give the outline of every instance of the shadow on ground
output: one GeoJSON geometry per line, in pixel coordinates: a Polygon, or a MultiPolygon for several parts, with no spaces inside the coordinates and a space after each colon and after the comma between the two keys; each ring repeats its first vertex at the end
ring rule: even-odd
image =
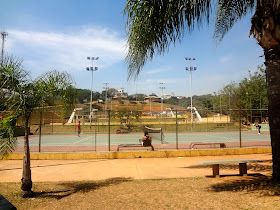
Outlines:
{"type": "Polygon", "coordinates": [[[222,183],[215,184],[210,186],[210,189],[216,192],[226,191],[239,192],[243,191],[246,192],[258,192],[262,195],[267,196],[279,196],[280,194],[280,185],[274,182],[273,182],[271,177],[257,175],[255,176],[242,177],[241,179],[227,180],[226,180],[222,183]]]}
{"type": "MultiPolygon", "coordinates": [[[[41,165],[37,165],[33,164],[35,165],[31,167],[31,169],[33,168],[37,168],[41,167],[39,168],[50,167],[58,166],[67,165],[74,165],[87,163],[102,162],[107,161],[110,159],[106,160],[108,159],[104,160],[95,160],[83,161],[79,161],[67,163],[59,163],[55,164],[41,165]]],[[[0,171],[4,171],[17,170],[22,170],[22,167],[18,167],[16,168],[10,168],[4,169],[0,169],[0,171]]]]}
{"type": "MultiPolygon", "coordinates": [[[[272,170],[272,160],[263,160],[262,162],[258,163],[251,163],[247,164],[247,169],[256,172],[271,172],[272,170]]],[[[220,164],[219,167],[220,169],[233,170],[239,170],[239,165],[237,164],[220,164]]],[[[191,165],[193,166],[183,167],[186,168],[200,169],[207,168],[212,168],[212,166],[210,165],[191,165]]]]}
{"type": "Polygon", "coordinates": [[[53,198],[58,199],[58,200],[76,193],[81,192],[87,192],[97,190],[97,189],[111,185],[115,185],[119,184],[123,182],[131,181],[133,179],[131,178],[115,177],[117,178],[106,179],[108,180],[99,181],[93,182],[95,181],[78,182],[72,183],[74,182],[64,182],[58,185],[62,188],[61,190],[49,191],[34,191],[33,197],[42,198],[53,198]]]}

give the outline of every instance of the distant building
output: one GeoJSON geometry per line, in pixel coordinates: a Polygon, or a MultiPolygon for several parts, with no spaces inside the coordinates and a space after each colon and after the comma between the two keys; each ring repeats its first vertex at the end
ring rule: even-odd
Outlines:
{"type": "Polygon", "coordinates": [[[177,96],[177,99],[181,99],[185,98],[185,96],[177,96]]]}
{"type": "Polygon", "coordinates": [[[173,96],[166,94],[164,94],[163,97],[163,99],[169,99],[173,96]]]}
{"type": "Polygon", "coordinates": [[[123,95],[124,93],[124,88],[118,88],[120,89],[116,89],[116,90],[118,94],[119,95],[123,95]]]}
{"type": "Polygon", "coordinates": [[[151,102],[149,101],[154,102],[159,102],[160,103],[161,102],[161,98],[156,96],[147,96],[149,97],[145,97],[144,101],[147,102],[151,102]]]}

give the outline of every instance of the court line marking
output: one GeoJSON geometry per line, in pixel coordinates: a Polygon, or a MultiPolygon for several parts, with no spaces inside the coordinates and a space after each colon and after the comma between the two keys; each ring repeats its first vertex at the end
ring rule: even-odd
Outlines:
{"type": "Polygon", "coordinates": [[[78,143],[86,140],[92,137],[93,136],[89,136],[87,137],[82,139],[71,144],[74,145],[78,143]]]}

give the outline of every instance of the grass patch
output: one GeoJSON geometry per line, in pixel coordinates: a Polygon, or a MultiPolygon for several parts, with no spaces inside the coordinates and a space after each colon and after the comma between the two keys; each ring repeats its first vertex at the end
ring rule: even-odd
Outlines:
{"type": "Polygon", "coordinates": [[[249,176],[247,177],[238,177],[210,178],[200,177],[180,179],[142,180],[112,179],[101,181],[89,181],[49,183],[34,183],[33,189],[35,193],[34,198],[25,199],[21,198],[20,183],[0,183],[0,191],[3,196],[19,209],[280,209],[280,192],[279,185],[273,184],[269,178],[265,176],[249,176]]]}

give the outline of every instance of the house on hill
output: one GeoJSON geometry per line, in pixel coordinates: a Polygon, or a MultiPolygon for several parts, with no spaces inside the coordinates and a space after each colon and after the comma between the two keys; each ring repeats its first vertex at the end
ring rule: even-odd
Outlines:
{"type": "Polygon", "coordinates": [[[156,96],[147,96],[149,97],[145,97],[144,101],[147,102],[151,102],[149,101],[159,103],[161,102],[161,98],[156,96]]]}

